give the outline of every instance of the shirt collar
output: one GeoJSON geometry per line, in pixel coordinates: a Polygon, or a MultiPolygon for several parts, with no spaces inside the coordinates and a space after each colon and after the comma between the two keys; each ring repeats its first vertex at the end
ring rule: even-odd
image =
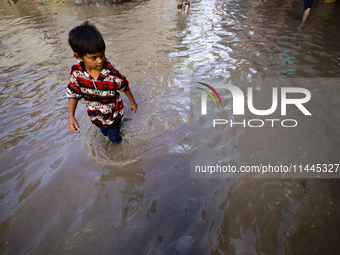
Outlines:
{"type": "MultiPolygon", "coordinates": [[[[100,76],[99,74],[98,80],[102,80],[110,74],[113,68],[108,60],[106,59],[102,70],[100,76]]],[[[81,72],[82,71],[84,73],[87,78],[91,78],[93,79],[91,75],[89,75],[86,71],[85,65],[83,61],[78,61],[78,65],[81,72]]]]}

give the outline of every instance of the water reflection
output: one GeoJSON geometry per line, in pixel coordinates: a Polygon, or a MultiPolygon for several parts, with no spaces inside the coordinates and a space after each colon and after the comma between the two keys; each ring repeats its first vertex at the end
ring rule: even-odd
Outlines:
{"type": "MultiPolygon", "coordinates": [[[[306,179],[307,189],[297,180],[277,180],[189,179],[189,151],[194,158],[196,150],[207,152],[219,149],[218,157],[229,163],[238,164],[262,162],[264,158],[286,160],[292,155],[307,161],[311,158],[334,159],[339,146],[337,89],[329,86],[313,87],[315,102],[312,109],[321,122],[300,133],[284,134],[301,143],[301,147],[292,148],[290,141],[279,139],[271,132],[227,128],[216,134],[210,135],[207,119],[200,119],[195,123],[197,130],[190,133],[188,124],[193,118],[189,114],[189,86],[192,79],[217,78],[224,82],[234,78],[240,79],[300,77],[337,77],[340,57],[338,5],[317,4],[305,26],[299,30],[301,1],[234,1],[204,0],[192,4],[189,15],[178,14],[173,1],[131,1],[120,5],[94,6],[76,5],[72,2],[39,4],[33,3],[1,4],[0,13],[0,92],[1,117],[0,148],[2,166],[0,176],[0,223],[1,249],[8,254],[52,254],[56,253],[71,254],[153,254],[262,254],[334,253],[339,250],[337,228],[339,209],[339,183],[335,180],[306,179]],[[67,43],[68,30],[87,19],[94,22],[102,33],[107,45],[107,56],[129,81],[140,108],[135,116],[127,109],[123,126],[123,146],[115,146],[106,140],[88,120],[85,107],[81,104],[76,113],[83,132],[79,136],[71,134],[67,128],[67,101],[64,94],[68,79],[69,68],[75,61],[67,43]],[[318,150],[310,144],[314,141],[323,141],[318,150]],[[272,149],[278,142],[282,151],[272,149]],[[194,143],[190,148],[189,134],[194,143]]],[[[229,111],[220,118],[231,118],[231,98],[229,94],[222,101],[229,111]]],[[[257,89],[263,93],[267,84],[259,84],[257,89]]],[[[268,95],[264,93],[260,99],[262,105],[268,95]]]]}
{"type": "MultiPolygon", "coordinates": [[[[143,187],[146,180],[145,177],[146,173],[140,168],[137,167],[142,165],[141,160],[136,164],[134,164],[133,170],[128,173],[124,173],[124,170],[118,171],[114,168],[105,167],[103,170],[106,172],[101,176],[100,181],[105,182],[111,181],[115,181],[119,178],[124,180],[126,184],[123,190],[118,191],[122,194],[122,200],[121,209],[122,211],[120,219],[125,220],[132,217],[141,207],[143,205],[144,199],[149,199],[144,196],[144,192],[143,187]]],[[[156,212],[154,204],[151,210],[154,214],[156,212]]],[[[106,193],[106,201],[108,198],[110,194],[106,193]]],[[[115,225],[117,222],[115,220],[115,225]]]]}
{"type": "MultiPolygon", "coordinates": [[[[319,233],[330,227],[327,219],[330,215],[329,211],[332,210],[332,198],[331,191],[333,187],[320,186],[322,181],[318,180],[308,181],[309,187],[314,187],[318,186],[317,191],[313,189],[307,189],[307,196],[302,192],[303,187],[298,180],[283,180],[264,181],[258,180],[244,180],[238,184],[235,183],[230,189],[223,206],[224,214],[219,230],[218,245],[212,254],[222,252],[238,252],[242,254],[258,254],[262,253],[275,254],[294,254],[299,251],[309,251],[313,253],[312,248],[316,254],[323,254],[321,243],[313,244],[305,239],[306,230],[313,231],[316,227],[319,233]],[[324,196],[320,199],[314,192],[320,193],[321,189],[324,196]],[[304,218],[300,223],[295,220],[300,217],[304,218]],[[227,210],[230,208],[234,208],[234,210],[227,210]],[[317,208],[310,208],[317,205],[317,208]],[[302,247],[302,245],[307,245],[307,247],[302,247]]],[[[329,250],[336,250],[339,248],[333,247],[329,250]]],[[[337,221],[335,217],[331,220],[337,221]]]]}

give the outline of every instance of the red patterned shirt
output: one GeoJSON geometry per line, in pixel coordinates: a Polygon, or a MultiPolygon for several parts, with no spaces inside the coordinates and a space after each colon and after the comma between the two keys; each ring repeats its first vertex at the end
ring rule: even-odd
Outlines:
{"type": "Polygon", "coordinates": [[[126,91],[129,87],[129,84],[125,77],[118,72],[107,59],[102,71],[97,80],[95,80],[87,73],[83,62],[80,62],[72,66],[70,74],[70,81],[66,93],[68,98],[74,98],[79,99],[84,98],[86,105],[88,114],[93,124],[100,127],[108,127],[113,124],[115,120],[123,117],[124,113],[124,106],[120,95],[122,91],[126,91]]]}

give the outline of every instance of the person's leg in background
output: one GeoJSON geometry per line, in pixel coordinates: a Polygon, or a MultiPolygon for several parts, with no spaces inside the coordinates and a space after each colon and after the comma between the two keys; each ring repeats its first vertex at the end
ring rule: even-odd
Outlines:
{"type": "Polygon", "coordinates": [[[305,9],[303,13],[302,22],[305,22],[310,12],[310,8],[306,9],[305,9]]]}
{"type": "Polygon", "coordinates": [[[183,0],[177,0],[177,4],[178,12],[182,12],[182,8],[183,0]]]}
{"type": "MultiPolygon", "coordinates": [[[[185,6],[185,14],[187,14],[190,6],[190,3],[186,3],[185,6]]],[[[189,1],[188,0],[188,2],[189,2],[189,1]]]]}
{"type": "Polygon", "coordinates": [[[305,22],[310,12],[311,6],[312,8],[313,0],[304,0],[304,11],[302,17],[302,22],[305,22]]]}

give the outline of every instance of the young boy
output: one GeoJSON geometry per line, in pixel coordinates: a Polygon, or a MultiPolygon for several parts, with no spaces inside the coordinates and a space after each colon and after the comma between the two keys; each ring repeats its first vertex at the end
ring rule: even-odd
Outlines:
{"type": "Polygon", "coordinates": [[[113,143],[117,144],[122,141],[120,130],[121,119],[124,114],[124,106],[120,95],[123,90],[130,101],[131,109],[134,114],[138,107],[129,88],[129,84],[125,77],[118,72],[105,57],[105,51],[106,47],[102,36],[95,26],[87,21],[69,31],[69,37],[68,41],[74,53],[74,57],[80,62],[72,66],[69,83],[66,94],[69,99],[69,118],[68,125],[71,131],[75,133],[79,133],[80,128],[74,116],[78,102],[83,97],[86,104],[88,114],[93,124],[100,128],[103,135],[108,137],[113,143]]]}

